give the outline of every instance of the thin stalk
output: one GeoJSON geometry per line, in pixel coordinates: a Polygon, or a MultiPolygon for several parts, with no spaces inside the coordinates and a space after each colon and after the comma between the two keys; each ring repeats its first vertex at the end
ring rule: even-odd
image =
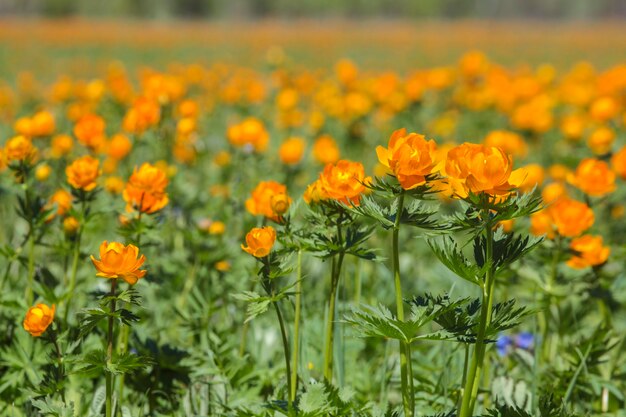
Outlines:
{"type": "MultiPolygon", "coordinates": [[[[116,302],[114,297],[110,303],[110,314],[108,321],[107,346],[107,354],[106,358],[107,364],[111,363],[113,351],[113,333],[114,319],[113,315],[116,310],[116,302]]],[[[105,369],[106,395],[106,417],[112,417],[112,411],[113,377],[111,372],[105,369]]],[[[117,281],[116,279],[112,279],[110,296],[115,297],[115,293],[117,281]]]]}
{"type": "Polygon", "coordinates": [[[486,238],[485,259],[489,266],[487,270],[484,284],[482,286],[483,293],[482,294],[481,313],[477,338],[467,379],[465,384],[462,403],[459,412],[459,417],[468,417],[472,416],[475,405],[479,387],[481,374],[484,364],[484,359],[486,346],[485,341],[486,330],[491,321],[494,286],[493,250],[493,230],[491,222],[489,219],[489,210],[485,209],[483,215],[485,222],[485,234],[486,238]]]}
{"type": "Polygon", "coordinates": [[[571,379],[563,399],[563,404],[566,405],[569,401],[572,394],[578,378],[583,369],[586,367],[586,362],[591,352],[592,344],[590,343],[581,359],[580,363],[571,379]]]}
{"type": "MultiPolygon", "coordinates": [[[[397,315],[398,320],[404,321],[404,313],[399,261],[399,233],[404,202],[405,195],[402,191],[397,198],[397,210],[392,235],[392,256],[395,292],[397,315]]],[[[414,403],[413,392],[411,388],[412,382],[412,376],[409,371],[411,367],[410,360],[410,347],[405,341],[399,341],[400,358],[401,386],[404,412],[407,417],[413,416],[414,410],[414,403]]]]}
{"type": "MultiPolygon", "coordinates": [[[[291,375],[290,360],[289,347],[289,343],[286,331],[284,320],[279,306],[277,302],[272,302],[273,305],[276,312],[280,327],[281,334],[283,346],[284,355],[286,370],[287,378],[287,384],[288,392],[291,393],[292,392],[291,381],[290,379],[291,375]]],[[[291,409],[292,403],[291,397],[289,395],[288,408],[291,409]]]]}
{"type": "Polygon", "coordinates": [[[27,304],[30,305],[33,303],[33,287],[35,271],[35,236],[34,229],[31,221],[29,224],[30,232],[29,245],[28,268],[28,281],[26,291],[26,296],[27,304]]]}
{"type": "Polygon", "coordinates": [[[332,381],[333,371],[334,326],[335,312],[337,293],[342,261],[344,256],[344,252],[340,252],[337,256],[337,259],[333,258],[331,270],[331,289],[328,310],[328,314],[326,326],[323,373],[325,378],[330,382],[332,381]]]}
{"type": "Polygon", "coordinates": [[[293,404],[296,398],[298,377],[299,342],[301,307],[301,295],[302,287],[301,283],[302,279],[302,250],[300,249],[297,256],[297,269],[295,297],[294,337],[294,341],[292,355],[292,360],[293,366],[291,374],[291,383],[290,400],[293,404]]]}
{"type": "MultiPolygon", "coordinates": [[[[56,352],[57,356],[57,383],[60,383],[63,378],[65,374],[64,366],[63,361],[63,357],[58,341],[56,334],[53,337],[52,342],[56,352]]],[[[61,397],[64,404],[65,402],[65,391],[64,386],[61,390],[61,397]]]]}
{"type": "Polygon", "coordinates": [[[75,237],[71,271],[68,296],[64,317],[64,321],[67,323],[72,300],[76,284],[77,272],[80,255],[80,247],[82,235],[85,226],[86,218],[86,203],[85,196],[81,194],[81,213],[79,225],[79,229],[75,237]]]}

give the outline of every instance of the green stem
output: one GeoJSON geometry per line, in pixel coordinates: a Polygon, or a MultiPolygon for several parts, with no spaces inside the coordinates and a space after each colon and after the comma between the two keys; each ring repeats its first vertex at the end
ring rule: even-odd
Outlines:
{"type": "Polygon", "coordinates": [[[563,404],[566,405],[569,401],[572,394],[578,378],[583,369],[586,367],[588,357],[591,352],[592,344],[590,342],[585,352],[585,353],[581,359],[580,363],[571,379],[569,384],[565,395],[563,399],[563,404]]]}
{"type": "MultiPolygon", "coordinates": [[[[283,346],[284,355],[286,370],[287,388],[289,393],[293,392],[292,391],[290,376],[291,377],[290,359],[289,348],[289,344],[284,321],[281,311],[277,302],[272,302],[276,312],[280,327],[281,334],[283,346]]],[[[291,411],[292,403],[291,396],[289,396],[288,407],[291,411]]]]}
{"type": "MultiPolygon", "coordinates": [[[[106,358],[107,366],[109,365],[112,359],[113,351],[113,336],[114,318],[113,316],[116,310],[116,303],[115,298],[113,298],[110,303],[110,315],[108,319],[107,348],[107,354],[106,358]]],[[[111,372],[107,369],[105,369],[106,393],[106,417],[112,417],[112,412],[113,376],[111,372]]],[[[110,297],[115,297],[115,293],[117,281],[116,279],[112,279],[110,297]]]]}
{"type": "Polygon", "coordinates": [[[295,297],[294,338],[292,358],[293,367],[291,374],[291,383],[290,400],[293,404],[296,398],[298,377],[299,342],[300,323],[301,309],[301,294],[302,288],[301,284],[302,276],[302,250],[300,249],[297,256],[297,269],[295,297]]]}
{"type": "Polygon", "coordinates": [[[342,250],[337,257],[337,259],[333,256],[331,271],[331,289],[328,310],[328,314],[326,326],[323,373],[325,378],[330,382],[332,381],[333,371],[333,357],[334,335],[334,328],[335,308],[342,261],[343,261],[344,253],[342,250]]]}
{"type": "Polygon", "coordinates": [[[81,215],[79,221],[79,229],[75,237],[71,271],[68,296],[64,317],[65,324],[67,323],[72,299],[73,299],[76,283],[78,264],[80,256],[80,247],[82,235],[85,226],[86,218],[86,196],[81,192],[81,215]]]}
{"type": "MultiPolygon", "coordinates": [[[[405,193],[402,191],[397,198],[397,208],[392,237],[392,257],[397,317],[399,321],[404,321],[404,312],[399,260],[399,234],[401,219],[404,203],[405,193]]],[[[414,404],[413,392],[411,388],[412,382],[412,376],[409,371],[411,367],[410,360],[410,348],[409,344],[403,341],[399,341],[401,376],[401,386],[404,412],[405,416],[409,417],[413,416],[414,410],[414,404]]]]}
{"type": "Polygon", "coordinates": [[[491,222],[489,219],[489,210],[485,209],[482,216],[485,220],[485,261],[489,266],[486,273],[485,281],[482,286],[482,296],[481,311],[478,334],[467,379],[465,384],[462,403],[459,412],[459,417],[471,417],[473,413],[480,383],[481,372],[484,365],[484,359],[486,346],[485,341],[486,331],[491,321],[494,288],[495,286],[493,262],[493,230],[491,222]]]}
{"type": "Polygon", "coordinates": [[[28,305],[31,305],[33,302],[33,287],[35,271],[35,236],[34,229],[32,223],[30,223],[30,228],[29,232],[30,236],[29,241],[29,246],[28,269],[28,282],[26,290],[26,300],[28,305]]]}
{"type": "MultiPolygon", "coordinates": [[[[60,384],[62,379],[64,378],[65,372],[63,360],[63,356],[60,348],[56,334],[55,333],[52,340],[57,356],[57,384],[60,384]]],[[[65,391],[64,387],[61,387],[61,397],[64,404],[65,402],[65,391]]]]}

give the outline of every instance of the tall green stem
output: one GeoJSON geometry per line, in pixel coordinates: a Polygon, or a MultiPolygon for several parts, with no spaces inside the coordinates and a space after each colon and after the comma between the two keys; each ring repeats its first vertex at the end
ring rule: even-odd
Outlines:
{"type": "Polygon", "coordinates": [[[491,322],[494,287],[495,280],[493,262],[493,229],[491,221],[489,219],[489,209],[483,210],[483,216],[485,223],[485,261],[488,265],[485,280],[482,286],[482,297],[480,321],[477,338],[463,394],[463,399],[459,413],[459,417],[471,417],[474,409],[480,383],[481,372],[484,365],[485,350],[486,348],[485,340],[486,330],[491,322]]]}
{"type": "Polygon", "coordinates": [[[339,281],[344,252],[342,251],[335,257],[333,257],[331,271],[331,290],[330,294],[326,327],[323,371],[325,379],[327,379],[331,383],[333,374],[333,360],[335,308],[339,281]]]}
{"type": "MultiPolygon", "coordinates": [[[[108,319],[107,348],[107,353],[106,360],[108,366],[112,360],[113,348],[113,337],[114,315],[116,308],[116,302],[113,297],[110,304],[110,315],[108,319]]],[[[112,412],[113,376],[111,372],[107,369],[105,370],[106,394],[106,417],[112,417],[112,412]]],[[[117,281],[116,279],[112,279],[110,296],[115,297],[115,293],[117,281]]]]}
{"type": "Polygon", "coordinates": [[[289,399],[288,404],[290,410],[292,405],[291,394],[292,390],[290,377],[291,378],[290,358],[289,349],[289,344],[285,325],[283,317],[281,311],[277,302],[272,302],[273,305],[276,312],[280,327],[281,335],[282,339],[284,356],[286,369],[287,379],[287,387],[289,394],[289,399]]]}
{"type": "Polygon", "coordinates": [[[300,249],[297,256],[297,267],[295,303],[294,332],[294,339],[292,355],[292,362],[293,366],[291,372],[291,383],[290,400],[293,404],[296,398],[298,377],[299,347],[300,320],[301,312],[301,294],[302,288],[301,284],[302,276],[302,250],[300,249]]]}
{"type": "MultiPolygon", "coordinates": [[[[399,260],[399,232],[401,223],[401,219],[404,203],[405,194],[403,190],[397,198],[397,209],[392,236],[392,256],[395,292],[397,315],[398,320],[404,321],[404,312],[399,260]]],[[[412,376],[410,372],[411,368],[410,347],[405,341],[399,341],[401,376],[401,387],[402,391],[403,405],[405,416],[410,417],[414,415],[414,400],[412,386],[412,376]]]]}
{"type": "Polygon", "coordinates": [[[30,226],[29,235],[30,233],[29,242],[28,269],[28,281],[26,291],[26,300],[29,306],[33,303],[33,289],[35,270],[35,233],[34,228],[31,221],[30,226]]]}
{"type": "Polygon", "coordinates": [[[72,263],[69,282],[69,291],[67,297],[66,307],[64,317],[64,321],[67,322],[76,284],[77,272],[80,255],[80,248],[82,235],[86,221],[86,196],[81,193],[81,214],[79,222],[79,229],[75,237],[73,252],[72,263]]]}

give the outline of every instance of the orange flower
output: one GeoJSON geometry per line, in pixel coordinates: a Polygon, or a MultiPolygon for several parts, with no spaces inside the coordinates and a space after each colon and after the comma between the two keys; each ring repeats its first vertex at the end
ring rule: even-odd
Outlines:
{"type": "Polygon", "coordinates": [[[168,204],[169,200],[168,196],[165,191],[169,181],[165,172],[161,169],[148,163],[143,163],[139,169],[135,168],[123,192],[123,197],[127,204],[126,209],[128,211],[135,209],[144,213],[154,213],[160,210],[168,204]]]}
{"type": "Polygon", "coordinates": [[[60,134],[56,135],[52,138],[51,145],[51,154],[53,158],[59,158],[68,154],[72,150],[73,146],[73,140],[70,135],[60,134]]]}
{"type": "Polygon", "coordinates": [[[612,192],[616,189],[615,182],[615,174],[606,162],[592,158],[582,159],[573,175],[568,178],[569,182],[590,196],[602,196],[612,192]]]}
{"type": "Polygon", "coordinates": [[[323,164],[334,163],[338,161],[340,157],[340,151],[335,140],[331,136],[327,135],[323,135],[317,138],[313,146],[312,153],[315,160],[323,164]]]}
{"type": "Polygon", "coordinates": [[[513,132],[501,130],[495,130],[497,131],[492,131],[484,138],[484,145],[491,147],[498,147],[508,154],[515,156],[524,157],[528,154],[528,146],[522,137],[518,134],[513,132]]]}
{"type": "Polygon", "coordinates": [[[74,127],[74,134],[80,143],[92,150],[97,150],[103,143],[105,139],[105,122],[103,118],[94,114],[89,113],[82,116],[78,121],[74,127]]]}
{"type": "Polygon", "coordinates": [[[44,304],[38,304],[35,306],[30,308],[27,313],[23,323],[23,328],[31,334],[32,336],[37,337],[41,336],[51,324],[54,318],[55,310],[55,306],[54,304],[50,307],[44,304]]]}
{"type": "Polygon", "coordinates": [[[308,186],[303,195],[303,199],[307,204],[316,203],[326,198],[326,197],[321,187],[321,183],[319,179],[308,186]]]}
{"type": "Polygon", "coordinates": [[[626,145],[620,149],[620,150],[613,154],[611,161],[611,165],[615,173],[622,179],[626,179],[626,145]]]}
{"type": "Polygon", "coordinates": [[[561,236],[568,237],[574,237],[579,235],[588,229],[593,225],[595,218],[593,210],[584,203],[563,196],[547,209],[557,231],[561,236]]]}
{"type": "Polygon", "coordinates": [[[107,144],[107,155],[115,160],[120,160],[128,155],[132,148],[132,143],[126,135],[120,134],[115,134],[107,144]]]}
{"type": "Polygon", "coordinates": [[[583,236],[573,239],[570,245],[570,249],[575,253],[567,262],[567,265],[576,269],[582,269],[587,267],[600,265],[606,262],[610,254],[610,248],[603,245],[603,240],[601,236],[583,235],[583,236]]]}
{"type": "Polygon", "coordinates": [[[407,190],[415,188],[426,183],[426,176],[432,173],[436,164],[435,157],[436,145],[433,140],[427,141],[423,135],[412,133],[407,134],[407,130],[403,128],[395,131],[390,138],[387,149],[381,146],[376,147],[377,155],[380,163],[389,168],[397,178],[402,187],[407,190]]]}
{"type": "Polygon", "coordinates": [[[60,216],[64,215],[70,208],[73,200],[72,194],[63,189],[59,189],[53,194],[49,200],[48,205],[49,206],[57,205],[57,209],[56,214],[60,216]]]}
{"type": "Polygon", "coordinates": [[[27,163],[32,162],[37,153],[37,149],[33,145],[31,140],[24,136],[20,135],[8,140],[4,148],[4,155],[8,163],[15,161],[23,161],[27,163]]]}
{"type": "Polygon", "coordinates": [[[97,184],[96,181],[100,175],[99,164],[99,160],[88,155],[77,159],[70,165],[66,167],[66,173],[69,185],[76,189],[81,189],[85,191],[91,191],[96,188],[97,184]]]}
{"type": "Polygon", "coordinates": [[[560,182],[555,182],[547,185],[543,187],[542,194],[543,203],[548,204],[557,201],[559,198],[567,196],[567,190],[564,184],[560,182]]]}
{"type": "Polygon", "coordinates": [[[279,149],[279,157],[281,161],[285,164],[290,165],[294,165],[298,163],[302,159],[306,145],[305,141],[301,138],[297,137],[291,137],[282,143],[279,149]]]}
{"type": "Polygon", "coordinates": [[[248,253],[258,258],[262,258],[268,256],[276,239],[276,230],[270,226],[266,226],[261,228],[253,228],[246,236],[246,247],[242,243],[241,248],[248,253]]]}
{"type": "Polygon", "coordinates": [[[52,169],[48,164],[44,163],[36,167],[35,174],[35,178],[39,181],[44,181],[48,179],[52,171],[52,169]]]}
{"type": "Polygon", "coordinates": [[[139,249],[135,246],[131,244],[125,246],[121,243],[104,241],[100,246],[99,250],[100,254],[100,260],[96,260],[92,254],[91,259],[98,272],[96,276],[112,279],[122,278],[131,285],[136,284],[139,279],[145,277],[146,271],[138,269],[145,263],[145,255],[141,255],[138,259],[139,249]]]}
{"type": "Polygon", "coordinates": [[[49,112],[44,110],[36,113],[32,116],[31,120],[30,135],[37,137],[48,136],[52,134],[56,128],[54,116],[49,112]]]}
{"type": "Polygon", "coordinates": [[[161,110],[158,102],[145,97],[141,97],[134,101],[132,107],[127,112],[123,120],[122,125],[123,129],[129,133],[140,134],[152,126],[156,125],[160,121],[161,115],[161,110]]]}
{"type": "Polygon", "coordinates": [[[330,199],[339,201],[345,204],[351,204],[359,205],[361,194],[367,190],[364,184],[370,181],[371,177],[365,177],[364,168],[361,163],[344,160],[339,160],[336,165],[328,163],[318,179],[323,199],[330,199]]]}
{"type": "Polygon", "coordinates": [[[448,152],[445,167],[445,173],[455,193],[462,198],[466,197],[470,192],[477,193],[484,193],[492,195],[507,195],[517,184],[512,180],[518,180],[517,175],[511,178],[513,161],[511,156],[507,154],[500,148],[469,143],[465,143],[452,149],[448,152]]]}
{"type": "Polygon", "coordinates": [[[275,194],[271,197],[270,204],[273,211],[276,215],[281,216],[287,212],[291,204],[291,200],[287,194],[283,193],[278,193],[280,194],[275,194]]]}
{"type": "Polygon", "coordinates": [[[269,135],[261,121],[252,117],[250,117],[241,122],[241,123],[229,126],[227,133],[228,140],[233,145],[239,147],[250,146],[257,152],[261,152],[266,150],[269,142],[269,135]]]}
{"type": "Polygon", "coordinates": [[[619,107],[617,101],[612,97],[602,97],[595,100],[592,104],[590,110],[590,114],[593,119],[600,122],[604,122],[613,118],[617,115],[619,111],[619,107]]]}
{"type": "Polygon", "coordinates": [[[287,209],[291,203],[291,200],[288,196],[286,186],[275,181],[261,181],[253,191],[250,198],[246,200],[245,205],[248,212],[253,215],[262,215],[273,220],[278,220],[278,216],[284,213],[286,210],[281,213],[275,212],[273,205],[273,199],[277,196],[283,196],[281,198],[287,206],[287,209]]]}
{"type": "Polygon", "coordinates": [[[117,194],[121,194],[124,189],[125,184],[121,177],[113,176],[109,176],[111,177],[106,178],[104,187],[107,192],[117,195],[117,194]]]}
{"type": "Polygon", "coordinates": [[[534,213],[530,216],[530,231],[532,235],[539,236],[546,235],[550,239],[554,238],[555,234],[552,217],[550,214],[549,210],[545,209],[534,213]]]}
{"type": "Polygon", "coordinates": [[[67,216],[63,221],[63,229],[66,236],[70,237],[75,236],[80,226],[79,222],[76,218],[72,216],[67,216]]]}
{"type": "Polygon", "coordinates": [[[588,146],[592,150],[595,155],[602,155],[606,154],[610,151],[615,140],[615,134],[613,130],[607,127],[600,127],[592,132],[590,136],[587,141],[588,146]]]}

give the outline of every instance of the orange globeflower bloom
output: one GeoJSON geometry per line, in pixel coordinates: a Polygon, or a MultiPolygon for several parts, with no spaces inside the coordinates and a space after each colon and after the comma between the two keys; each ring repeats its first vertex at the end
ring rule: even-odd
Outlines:
{"type": "Polygon", "coordinates": [[[107,145],[106,151],[108,156],[116,160],[120,160],[124,158],[128,155],[132,148],[132,143],[129,138],[125,135],[121,134],[115,134],[110,140],[107,145]]]}
{"type": "Polygon", "coordinates": [[[279,157],[281,161],[285,164],[290,165],[294,165],[301,161],[305,150],[306,144],[303,138],[297,137],[291,137],[284,141],[281,145],[279,149],[279,157]]]}
{"type": "Polygon", "coordinates": [[[50,206],[57,205],[56,214],[60,216],[64,215],[70,209],[73,199],[72,195],[67,191],[63,189],[58,189],[50,198],[48,204],[50,206]]]}
{"type": "Polygon", "coordinates": [[[4,148],[4,155],[7,161],[8,162],[17,161],[32,162],[37,153],[37,149],[33,145],[31,140],[24,136],[20,135],[12,138],[7,141],[4,148]]]}
{"type": "Polygon", "coordinates": [[[484,145],[491,147],[498,147],[504,150],[506,153],[514,156],[525,157],[528,152],[528,147],[522,136],[513,132],[501,130],[495,130],[497,131],[492,131],[484,138],[484,145]]]}
{"type": "Polygon", "coordinates": [[[393,132],[388,144],[388,149],[381,146],[376,147],[377,156],[381,164],[391,169],[391,170],[404,190],[409,190],[426,183],[426,176],[432,173],[436,164],[435,155],[436,149],[436,145],[433,140],[427,141],[423,135],[413,133],[409,133],[403,128],[393,132]]]}
{"type": "Polygon", "coordinates": [[[548,209],[545,209],[534,213],[530,217],[530,231],[532,235],[539,236],[546,235],[550,239],[554,238],[555,234],[553,220],[548,209]]]}
{"type": "Polygon", "coordinates": [[[276,230],[270,226],[265,226],[261,228],[254,228],[246,234],[246,247],[242,243],[241,247],[244,251],[258,258],[262,258],[268,256],[276,239],[276,230]]]}
{"type": "Polygon", "coordinates": [[[365,176],[364,168],[361,163],[347,160],[340,160],[335,165],[331,164],[327,164],[320,176],[318,181],[322,191],[323,199],[330,199],[339,201],[345,204],[359,204],[361,195],[367,190],[364,184],[370,182],[371,178],[365,176]]]}
{"type": "Polygon", "coordinates": [[[51,156],[54,158],[59,158],[68,154],[72,150],[73,146],[73,140],[70,135],[60,134],[56,135],[52,138],[51,145],[51,156]]]}
{"type": "Polygon", "coordinates": [[[261,121],[253,117],[249,117],[240,123],[228,127],[227,134],[228,139],[231,144],[238,147],[250,146],[257,152],[261,152],[266,150],[269,142],[269,135],[261,121]]]}
{"type": "Polygon", "coordinates": [[[600,127],[592,132],[590,136],[587,141],[588,146],[592,150],[595,155],[603,155],[609,153],[615,140],[615,134],[613,130],[607,127],[600,127]]]}
{"type": "Polygon", "coordinates": [[[626,146],[621,148],[621,149],[614,153],[611,159],[611,165],[614,172],[622,179],[626,179],[626,146]]]}
{"type": "Polygon", "coordinates": [[[445,172],[452,187],[456,194],[463,198],[471,192],[476,193],[484,193],[492,195],[507,195],[516,185],[515,180],[519,180],[515,174],[511,179],[513,162],[511,156],[506,154],[501,148],[469,143],[465,143],[449,150],[445,164],[445,172]]]}
{"type": "Polygon", "coordinates": [[[570,248],[575,254],[567,261],[567,265],[576,269],[582,269],[587,267],[600,265],[606,262],[610,254],[610,248],[603,245],[603,240],[601,236],[583,235],[583,236],[573,239],[570,245],[570,248]]]}
{"type": "Polygon", "coordinates": [[[97,184],[96,181],[100,175],[100,171],[99,167],[100,161],[92,156],[87,155],[77,159],[66,167],[66,173],[69,185],[76,189],[81,189],[85,191],[91,191],[96,188],[97,184]]]}
{"type": "Polygon", "coordinates": [[[98,271],[97,276],[112,279],[122,278],[131,285],[136,284],[139,279],[145,277],[146,271],[138,269],[144,264],[146,259],[144,255],[139,256],[139,248],[131,244],[125,246],[121,243],[104,241],[100,246],[99,250],[100,254],[100,260],[96,260],[92,254],[90,258],[98,271]]]}
{"type": "Polygon", "coordinates": [[[148,163],[143,163],[139,169],[135,168],[123,192],[123,197],[127,204],[126,209],[128,211],[135,209],[141,212],[150,214],[160,210],[168,204],[169,200],[165,190],[169,182],[165,171],[148,163]]]}
{"type": "Polygon", "coordinates": [[[600,122],[604,122],[613,118],[617,115],[619,111],[619,107],[617,101],[612,97],[602,97],[595,100],[592,104],[590,108],[590,114],[593,119],[600,122]]]}
{"type": "Polygon", "coordinates": [[[105,139],[105,122],[103,118],[94,114],[89,113],[82,116],[77,122],[74,127],[74,134],[80,143],[92,150],[98,149],[102,144],[105,139]]]}
{"type": "Polygon", "coordinates": [[[579,235],[588,229],[593,225],[595,218],[593,210],[586,204],[563,196],[548,208],[548,212],[558,233],[562,236],[567,237],[574,237],[579,235]]]}
{"type": "Polygon", "coordinates": [[[152,126],[156,125],[160,121],[161,115],[161,110],[158,102],[144,97],[139,97],[133,104],[124,117],[122,124],[123,129],[129,133],[140,134],[152,126]]]}
{"type": "Polygon", "coordinates": [[[41,336],[47,329],[53,321],[55,312],[55,306],[54,304],[50,307],[45,304],[38,304],[33,307],[29,308],[23,323],[23,328],[31,334],[32,336],[37,337],[41,336]]]}
{"type": "Polygon", "coordinates": [[[245,205],[248,212],[253,215],[262,215],[273,220],[277,220],[277,217],[282,214],[275,211],[272,203],[274,198],[280,195],[282,199],[286,199],[284,202],[288,208],[291,203],[291,199],[287,196],[287,190],[286,186],[275,181],[261,181],[252,192],[250,198],[246,200],[245,205]]]}
{"type": "Polygon", "coordinates": [[[316,139],[312,149],[312,153],[315,160],[323,164],[334,163],[338,161],[340,157],[340,151],[334,139],[329,135],[322,135],[316,139]]]}
{"type": "Polygon", "coordinates": [[[547,185],[543,187],[542,194],[543,203],[548,204],[554,202],[562,197],[567,197],[567,190],[564,184],[560,182],[555,182],[547,185]]]}
{"type": "Polygon", "coordinates": [[[119,177],[115,176],[111,176],[106,178],[104,187],[106,191],[112,194],[121,194],[124,189],[125,185],[123,179],[119,177]]]}
{"type": "Polygon", "coordinates": [[[573,175],[568,178],[569,182],[590,196],[602,196],[612,192],[616,189],[615,180],[616,176],[607,163],[603,161],[591,158],[587,158],[582,160],[579,164],[573,175]]]}
{"type": "Polygon", "coordinates": [[[30,121],[31,122],[30,133],[33,136],[38,137],[47,136],[51,135],[54,131],[56,127],[54,116],[49,112],[44,110],[38,112],[33,115],[30,121]]]}

